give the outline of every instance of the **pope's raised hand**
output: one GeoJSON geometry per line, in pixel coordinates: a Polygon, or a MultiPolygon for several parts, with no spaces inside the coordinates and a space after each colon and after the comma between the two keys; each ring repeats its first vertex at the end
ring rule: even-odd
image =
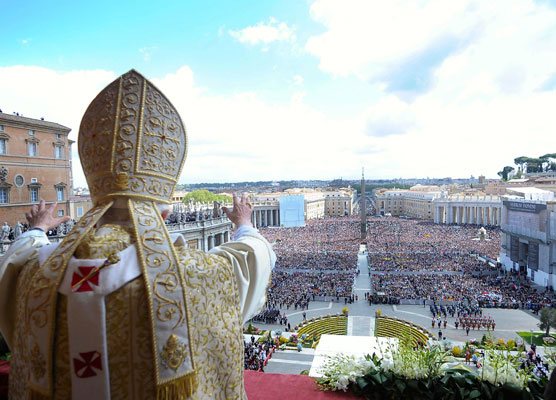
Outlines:
{"type": "Polygon", "coordinates": [[[251,216],[253,208],[252,204],[250,203],[246,194],[244,194],[240,197],[236,195],[233,196],[233,206],[232,210],[227,207],[222,207],[223,211],[226,215],[236,226],[247,225],[252,226],[251,221],[251,216]]]}
{"type": "Polygon", "coordinates": [[[29,213],[26,213],[26,218],[31,228],[39,228],[46,232],[57,227],[62,223],[67,222],[70,218],[69,216],[59,217],[53,216],[57,206],[56,202],[50,205],[51,206],[46,206],[45,201],[41,199],[40,203],[32,207],[29,213]]]}

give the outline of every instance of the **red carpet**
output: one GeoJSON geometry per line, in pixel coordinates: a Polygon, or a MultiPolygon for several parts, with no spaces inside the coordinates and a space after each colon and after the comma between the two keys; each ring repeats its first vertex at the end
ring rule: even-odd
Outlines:
{"type": "MultiPolygon", "coordinates": [[[[349,393],[339,392],[324,392],[319,390],[313,378],[301,375],[288,375],[263,373],[252,371],[245,371],[245,384],[247,395],[249,400],[297,400],[345,400],[356,399],[357,397],[349,393]]],[[[0,400],[7,400],[9,368],[9,363],[0,360],[0,400]]]]}
{"type": "Polygon", "coordinates": [[[348,392],[324,392],[319,389],[314,379],[303,375],[291,375],[263,373],[254,371],[245,371],[244,378],[248,400],[345,400],[357,399],[360,398],[348,392]]]}
{"type": "Polygon", "coordinates": [[[5,361],[0,361],[0,400],[7,400],[8,398],[8,381],[10,366],[9,368],[9,363],[5,361]]]}

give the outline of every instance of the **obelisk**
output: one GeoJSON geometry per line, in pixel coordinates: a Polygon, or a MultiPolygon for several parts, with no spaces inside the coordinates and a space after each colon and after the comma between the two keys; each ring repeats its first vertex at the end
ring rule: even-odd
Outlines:
{"type": "Polygon", "coordinates": [[[366,209],[366,192],[365,185],[364,170],[364,166],[362,170],[361,188],[360,201],[359,200],[360,210],[360,215],[361,235],[361,239],[366,239],[367,232],[366,209]]]}

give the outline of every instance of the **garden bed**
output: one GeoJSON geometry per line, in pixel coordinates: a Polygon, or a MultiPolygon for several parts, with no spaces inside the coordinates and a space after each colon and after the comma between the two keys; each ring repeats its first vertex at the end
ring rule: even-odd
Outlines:
{"type": "Polygon", "coordinates": [[[543,339],[545,332],[535,332],[531,333],[530,331],[519,331],[515,333],[517,333],[527,344],[531,345],[531,336],[533,339],[532,343],[538,346],[556,347],[556,335],[550,333],[550,337],[554,338],[554,343],[546,343],[543,339]]]}

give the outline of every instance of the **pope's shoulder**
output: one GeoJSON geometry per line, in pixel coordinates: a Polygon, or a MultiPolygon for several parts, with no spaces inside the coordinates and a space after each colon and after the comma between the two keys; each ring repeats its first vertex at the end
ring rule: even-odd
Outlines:
{"type": "Polygon", "coordinates": [[[176,246],[176,252],[181,266],[188,273],[209,274],[217,272],[221,275],[229,275],[230,279],[233,275],[233,270],[230,261],[224,257],[206,252],[201,250],[188,248],[184,246],[176,246]]]}

